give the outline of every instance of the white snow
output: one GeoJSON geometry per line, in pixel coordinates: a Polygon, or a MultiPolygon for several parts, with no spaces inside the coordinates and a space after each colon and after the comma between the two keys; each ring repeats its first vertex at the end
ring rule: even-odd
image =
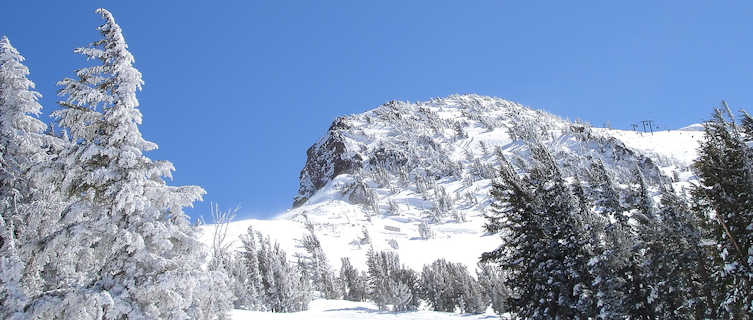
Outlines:
{"type": "Polygon", "coordinates": [[[437,312],[425,310],[410,312],[395,313],[387,311],[379,311],[374,304],[366,302],[355,302],[343,300],[327,300],[319,299],[311,302],[309,310],[301,312],[289,313],[282,313],[260,312],[240,310],[234,310],[230,313],[233,320],[277,320],[294,319],[317,320],[344,319],[370,319],[428,320],[459,319],[471,320],[490,319],[499,319],[499,316],[495,314],[490,310],[483,314],[466,314],[437,312]]]}
{"type": "Polygon", "coordinates": [[[630,148],[643,153],[655,160],[662,161],[663,159],[656,158],[665,158],[677,161],[680,164],[687,166],[691,164],[693,160],[697,158],[697,151],[700,139],[703,137],[703,129],[697,130],[687,128],[695,128],[699,124],[695,124],[679,130],[667,131],[657,131],[653,133],[647,133],[623,130],[603,129],[595,129],[617,138],[630,148]]]}

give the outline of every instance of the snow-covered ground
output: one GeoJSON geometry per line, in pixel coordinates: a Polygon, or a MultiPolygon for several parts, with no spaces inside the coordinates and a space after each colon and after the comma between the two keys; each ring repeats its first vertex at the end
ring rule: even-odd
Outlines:
{"type": "Polygon", "coordinates": [[[490,311],[484,314],[467,314],[451,313],[428,311],[424,310],[412,312],[395,313],[386,311],[379,311],[375,305],[367,302],[355,302],[343,300],[325,300],[319,299],[311,302],[309,310],[303,312],[287,313],[282,313],[260,312],[240,310],[232,310],[231,315],[233,320],[284,320],[288,319],[305,320],[358,319],[370,319],[428,320],[460,319],[469,320],[492,319],[499,319],[499,316],[494,314],[490,311]]]}
{"type": "Polygon", "coordinates": [[[704,134],[702,125],[696,124],[676,130],[671,130],[657,131],[653,133],[646,133],[626,130],[604,129],[596,129],[596,130],[615,137],[623,142],[630,148],[643,153],[651,157],[666,157],[674,159],[684,165],[690,165],[692,161],[696,159],[697,153],[698,143],[704,134]]]}
{"type": "MultiPolygon", "coordinates": [[[[398,217],[390,217],[383,219],[372,218],[372,225],[365,226],[369,231],[375,249],[382,250],[389,249],[387,239],[393,239],[398,242],[401,262],[413,269],[420,271],[423,266],[439,258],[444,258],[450,261],[465,263],[472,271],[481,253],[495,249],[501,241],[497,236],[484,236],[481,231],[484,220],[482,216],[473,216],[469,222],[434,226],[433,231],[438,235],[433,239],[424,240],[418,237],[417,222],[407,219],[403,220],[398,217]],[[385,226],[400,228],[399,232],[386,230],[385,226]]],[[[289,212],[279,217],[265,220],[253,219],[242,220],[231,223],[228,229],[228,237],[236,248],[240,245],[239,236],[245,233],[249,226],[278,242],[288,255],[303,252],[297,246],[297,240],[302,238],[306,231],[304,224],[290,217],[289,212]]],[[[353,265],[360,270],[366,270],[366,251],[370,245],[358,243],[357,239],[362,236],[362,227],[348,227],[347,223],[330,225],[317,228],[318,235],[330,262],[334,268],[339,269],[341,257],[348,257],[353,265]]],[[[322,202],[322,204],[307,211],[311,220],[316,221],[316,217],[320,210],[340,212],[344,214],[353,213],[357,208],[341,201],[322,202]]],[[[208,244],[212,241],[213,224],[203,227],[201,241],[208,244]]]]}

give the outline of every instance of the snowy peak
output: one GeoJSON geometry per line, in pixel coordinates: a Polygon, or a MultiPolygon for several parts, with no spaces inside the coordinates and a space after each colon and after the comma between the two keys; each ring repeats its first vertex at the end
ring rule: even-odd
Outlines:
{"type": "MultiPolygon", "coordinates": [[[[508,119],[521,117],[534,118],[547,115],[505,100],[474,95],[455,96],[416,103],[391,101],[365,113],[337,118],[330,127],[326,135],[311,147],[307,152],[307,161],[301,173],[299,192],[293,207],[300,206],[317,191],[338,175],[344,173],[351,174],[363,169],[378,165],[399,166],[408,166],[411,170],[421,165],[426,165],[436,173],[444,175],[452,155],[448,149],[448,141],[455,142],[468,137],[467,130],[475,127],[484,128],[488,131],[496,129],[504,129],[503,122],[508,119]],[[428,159],[437,163],[425,163],[428,159]]],[[[482,141],[485,137],[477,137],[482,141]]]]}
{"type": "Polygon", "coordinates": [[[568,177],[587,175],[591,160],[600,160],[616,184],[628,187],[634,182],[633,169],[640,168],[648,183],[656,189],[659,183],[668,179],[674,182],[685,181],[692,177],[689,166],[701,135],[696,132],[678,131],[656,132],[652,135],[635,132],[591,127],[585,123],[568,121],[546,112],[532,109],[503,99],[473,95],[454,95],[450,97],[415,103],[392,101],[364,113],[337,118],[324,136],[307,151],[307,161],[301,173],[299,192],[293,208],[277,219],[297,225],[289,228],[264,228],[265,222],[246,222],[260,225],[261,229],[288,244],[290,252],[296,252],[295,242],[282,239],[301,237],[290,233],[308,220],[314,224],[330,260],[336,264],[340,257],[350,257],[355,265],[364,268],[365,251],[369,248],[398,251],[403,261],[416,270],[440,257],[474,267],[481,253],[497,247],[499,238],[484,234],[482,227],[491,202],[489,192],[500,163],[495,153],[500,152],[518,168],[524,170],[531,165],[530,146],[538,142],[548,149],[568,177]]]}
{"type": "Polygon", "coordinates": [[[397,189],[422,178],[437,180],[453,176],[460,178],[469,175],[490,179],[492,173],[479,171],[483,165],[493,166],[495,162],[491,155],[496,147],[525,159],[525,142],[534,138],[548,143],[564,156],[563,161],[571,161],[573,153],[601,157],[610,167],[633,168],[637,165],[648,171],[650,177],[658,178],[658,169],[649,158],[635,152],[606,131],[596,132],[585,124],[569,122],[546,112],[530,109],[519,104],[501,99],[474,95],[455,95],[450,97],[415,103],[392,101],[364,113],[337,118],[330,127],[326,135],[307,150],[307,161],[300,175],[299,191],[294,202],[294,208],[301,206],[328,183],[340,174],[374,173],[377,184],[386,185],[400,177],[397,189]],[[626,161],[635,163],[625,167],[626,161]]]}
{"type": "Polygon", "coordinates": [[[692,178],[689,168],[702,134],[695,131],[664,131],[651,134],[591,127],[584,123],[570,121],[502,99],[473,95],[455,95],[450,97],[415,103],[392,101],[366,112],[335,119],[326,134],[307,151],[307,161],[301,173],[299,192],[294,207],[274,220],[249,220],[236,222],[230,229],[230,238],[236,238],[250,225],[280,242],[289,254],[302,251],[297,242],[305,234],[304,221],[312,221],[330,261],[337,267],[341,257],[348,257],[360,269],[365,269],[365,255],[368,248],[398,251],[402,262],[416,270],[440,257],[473,268],[481,254],[499,246],[499,237],[483,233],[484,215],[489,209],[491,183],[499,166],[497,149],[518,168],[524,169],[531,165],[530,146],[533,140],[542,144],[552,153],[566,176],[584,176],[591,159],[600,159],[616,184],[628,187],[633,181],[632,169],[640,167],[648,183],[655,187],[664,178],[680,184],[692,178]]]}

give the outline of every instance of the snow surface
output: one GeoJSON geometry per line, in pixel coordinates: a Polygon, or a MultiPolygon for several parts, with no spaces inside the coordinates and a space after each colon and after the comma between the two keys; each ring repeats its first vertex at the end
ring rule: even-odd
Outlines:
{"type": "Polygon", "coordinates": [[[658,131],[653,133],[646,133],[634,131],[603,129],[597,129],[597,130],[621,140],[627,146],[632,149],[640,152],[656,160],[661,161],[667,159],[674,160],[685,166],[689,166],[697,157],[697,150],[699,146],[699,142],[704,133],[702,127],[696,131],[698,124],[693,125],[677,130],[658,131]]]}
{"type": "Polygon", "coordinates": [[[376,319],[423,320],[464,319],[469,320],[492,319],[499,319],[499,316],[495,314],[490,310],[483,314],[466,314],[439,312],[424,310],[409,312],[395,313],[387,311],[379,311],[374,304],[366,302],[355,302],[343,300],[327,300],[320,299],[311,301],[309,310],[301,312],[287,313],[255,312],[257,311],[233,310],[231,314],[232,319],[237,320],[277,320],[294,319],[317,320],[342,319],[376,319]]]}
{"type": "MultiPolygon", "coordinates": [[[[395,239],[398,243],[401,262],[413,269],[418,270],[442,256],[450,261],[465,263],[472,271],[481,253],[495,249],[500,243],[498,236],[485,236],[480,232],[484,219],[479,215],[465,223],[438,225],[431,229],[438,235],[433,239],[425,240],[418,238],[418,222],[408,218],[394,217],[374,218],[371,225],[367,225],[374,247],[379,250],[390,249],[386,240],[395,239]],[[399,232],[385,230],[385,225],[400,228],[399,232]]],[[[313,206],[306,206],[306,211],[312,221],[320,223],[317,228],[319,238],[333,268],[339,270],[341,257],[349,257],[353,265],[360,270],[366,270],[366,251],[369,246],[358,243],[358,239],[362,236],[362,229],[354,224],[348,224],[348,220],[363,216],[359,208],[340,200],[332,200],[319,203],[313,206]],[[324,222],[315,218],[325,213],[335,212],[339,214],[324,222]]],[[[302,211],[294,210],[273,219],[250,219],[237,221],[230,224],[228,230],[228,238],[234,241],[232,247],[236,248],[240,246],[239,236],[245,233],[249,226],[279,242],[289,256],[295,253],[304,253],[297,246],[297,239],[301,239],[307,231],[302,223],[293,216],[302,211]]],[[[213,225],[206,225],[203,229],[200,239],[203,243],[211,244],[213,225]]]]}

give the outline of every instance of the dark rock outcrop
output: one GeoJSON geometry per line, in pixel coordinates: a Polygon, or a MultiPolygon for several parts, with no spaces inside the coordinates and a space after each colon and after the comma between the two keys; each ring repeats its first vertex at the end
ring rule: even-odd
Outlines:
{"type": "Polygon", "coordinates": [[[310,147],[307,151],[307,158],[306,163],[300,174],[299,179],[300,183],[298,194],[294,199],[293,208],[298,207],[305,203],[315,192],[324,186],[336,176],[345,173],[353,173],[362,166],[362,158],[358,153],[352,152],[350,154],[345,140],[344,133],[352,127],[348,125],[346,117],[338,117],[331,125],[326,136],[321,140],[310,147]]]}

